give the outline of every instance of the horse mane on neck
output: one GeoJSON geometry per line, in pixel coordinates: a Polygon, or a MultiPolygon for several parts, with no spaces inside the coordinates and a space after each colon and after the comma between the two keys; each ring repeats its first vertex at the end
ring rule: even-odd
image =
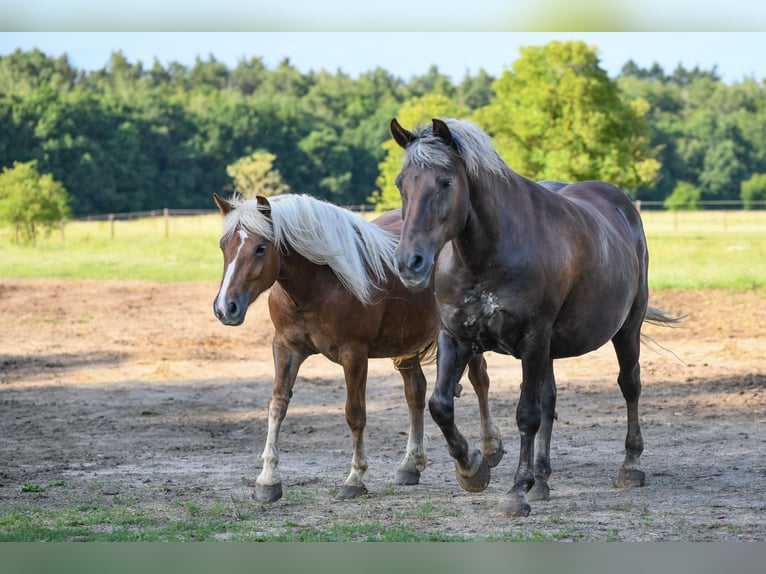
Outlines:
{"type": "MultiPolygon", "coordinates": [[[[465,164],[469,177],[474,180],[493,175],[509,180],[513,172],[497,153],[489,136],[477,125],[470,121],[451,118],[442,118],[449,128],[459,155],[465,164]]],[[[405,161],[414,163],[423,167],[449,167],[452,163],[453,150],[439,137],[433,133],[433,127],[430,123],[416,127],[413,133],[415,138],[405,151],[405,161]]]]}
{"type": "Polygon", "coordinates": [[[224,220],[224,238],[229,237],[234,233],[238,225],[271,241],[279,249],[284,250],[288,247],[315,264],[329,266],[348,291],[365,305],[370,303],[376,282],[382,282],[386,276],[386,272],[395,270],[393,254],[399,238],[350,211],[306,195],[286,194],[269,198],[270,216],[264,215],[264,209],[254,200],[232,199],[234,209],[227,214],[224,220]]]}

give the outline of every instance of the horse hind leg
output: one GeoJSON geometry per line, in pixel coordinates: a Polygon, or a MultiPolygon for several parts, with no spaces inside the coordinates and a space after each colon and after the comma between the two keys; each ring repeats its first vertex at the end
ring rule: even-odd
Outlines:
{"type": "Polygon", "coordinates": [[[366,389],[368,362],[367,354],[356,351],[346,353],[342,360],[346,383],[346,389],[347,393],[345,411],[347,423],[352,433],[353,449],[351,470],[341,489],[335,498],[339,500],[353,499],[368,492],[363,480],[368,467],[364,442],[364,430],[366,423],[366,389]]]}
{"type": "Polygon", "coordinates": [[[490,410],[488,397],[490,384],[486,362],[483,355],[476,355],[468,361],[468,376],[477,396],[479,406],[480,418],[481,452],[490,467],[495,468],[504,456],[504,451],[499,428],[494,421],[490,410]]]}
{"type": "Polygon", "coordinates": [[[625,441],[625,457],[614,485],[618,487],[636,487],[645,485],[645,475],[640,465],[640,457],[644,448],[639,422],[638,407],[641,388],[639,356],[640,356],[640,321],[637,326],[630,328],[623,327],[612,340],[619,364],[618,383],[626,403],[627,409],[627,433],[625,441]]]}
{"type": "Polygon", "coordinates": [[[550,496],[548,482],[552,471],[550,461],[550,448],[553,424],[556,417],[555,409],[556,403],[556,387],[552,359],[549,363],[541,391],[541,420],[535,441],[535,459],[534,470],[535,482],[527,494],[528,501],[541,501],[548,500],[550,496]]]}
{"type": "Polygon", "coordinates": [[[405,455],[396,473],[396,485],[415,485],[419,483],[420,473],[425,469],[427,462],[424,444],[424,414],[427,383],[417,356],[413,356],[395,362],[404,383],[405,396],[409,413],[409,428],[407,445],[405,455]]]}

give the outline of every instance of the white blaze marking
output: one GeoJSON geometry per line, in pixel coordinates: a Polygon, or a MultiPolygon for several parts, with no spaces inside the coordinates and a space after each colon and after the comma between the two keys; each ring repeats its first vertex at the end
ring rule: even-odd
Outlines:
{"type": "Polygon", "coordinates": [[[216,306],[221,314],[225,314],[226,310],[225,301],[225,296],[228,290],[232,278],[235,271],[235,266],[239,255],[248,237],[247,233],[243,230],[239,230],[239,236],[241,241],[236,254],[227,267],[221,287],[216,302],[216,306]]]}

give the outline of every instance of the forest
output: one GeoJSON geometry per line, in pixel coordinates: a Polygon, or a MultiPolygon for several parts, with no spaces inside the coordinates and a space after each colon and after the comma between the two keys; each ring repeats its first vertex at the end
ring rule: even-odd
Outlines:
{"type": "Polygon", "coordinates": [[[343,206],[376,203],[380,208],[395,205],[399,197],[391,182],[399,157],[389,135],[389,121],[396,116],[405,127],[443,115],[473,119],[492,136],[499,153],[514,170],[531,179],[583,180],[602,179],[615,183],[636,199],[694,207],[707,201],[763,199],[766,163],[766,83],[749,77],[726,85],[715,70],[643,68],[628,60],[617,77],[611,79],[600,66],[596,48],[580,42],[553,42],[547,45],[526,47],[498,78],[481,71],[454,82],[434,65],[425,74],[404,80],[378,67],[356,77],[324,70],[301,73],[287,58],[271,70],[256,56],[241,60],[232,70],[212,56],[198,57],[193,65],[130,62],[117,50],[102,69],[88,72],[73,67],[66,55],[53,58],[36,49],[0,56],[0,171],[31,160],[39,172],[49,174],[67,190],[73,216],[163,209],[210,209],[212,192],[233,194],[235,187],[227,168],[254,152],[268,152],[284,184],[282,189],[309,194],[343,206]]]}

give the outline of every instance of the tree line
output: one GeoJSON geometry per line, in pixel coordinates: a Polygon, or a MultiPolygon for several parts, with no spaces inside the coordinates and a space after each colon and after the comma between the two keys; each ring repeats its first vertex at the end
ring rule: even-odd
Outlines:
{"type": "Polygon", "coordinates": [[[766,158],[766,84],[749,78],[726,86],[715,70],[678,68],[668,75],[658,64],[644,70],[630,60],[615,79],[600,68],[596,47],[579,42],[555,42],[523,49],[520,56],[497,78],[482,70],[455,83],[434,65],[427,73],[404,80],[378,67],[354,78],[340,71],[299,72],[287,58],[270,70],[259,57],[243,58],[232,70],[212,56],[197,59],[193,65],[130,62],[117,50],[102,69],[89,72],[75,68],[66,55],[53,58],[36,49],[0,56],[0,169],[7,171],[15,165],[31,162],[41,174],[49,174],[67,190],[73,215],[140,211],[164,208],[210,208],[212,192],[230,193],[236,190],[231,168],[249,156],[270,158],[284,188],[345,205],[377,202],[382,208],[399,202],[391,177],[400,157],[391,145],[388,124],[396,116],[405,127],[443,115],[473,119],[493,137],[499,152],[514,170],[532,179],[605,179],[619,185],[638,200],[673,200],[687,206],[701,200],[740,199],[744,188],[749,198],[762,199],[766,158]]]}

